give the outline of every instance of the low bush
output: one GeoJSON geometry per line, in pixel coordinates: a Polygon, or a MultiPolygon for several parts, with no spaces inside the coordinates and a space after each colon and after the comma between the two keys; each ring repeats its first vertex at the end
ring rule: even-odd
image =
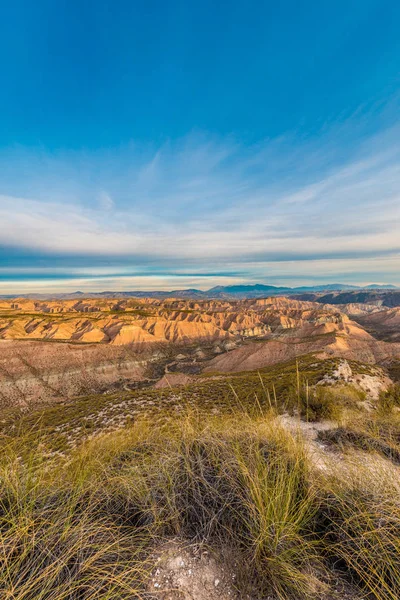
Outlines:
{"type": "Polygon", "coordinates": [[[383,413],[392,411],[395,407],[398,408],[400,407],[400,383],[396,383],[392,385],[386,390],[380,393],[378,405],[378,409],[383,413]]]}

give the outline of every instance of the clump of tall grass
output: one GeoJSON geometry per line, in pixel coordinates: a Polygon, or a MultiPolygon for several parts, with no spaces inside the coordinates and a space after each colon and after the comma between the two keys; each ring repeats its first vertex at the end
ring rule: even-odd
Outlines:
{"type": "Polygon", "coordinates": [[[386,414],[396,408],[400,408],[400,383],[395,383],[390,386],[387,390],[381,392],[379,396],[378,409],[381,414],[386,414]]]}
{"type": "Polygon", "coordinates": [[[257,580],[259,587],[273,590],[279,598],[298,597],[309,597],[321,586],[313,574],[320,565],[318,545],[312,534],[312,529],[315,513],[314,491],[309,481],[309,470],[307,456],[301,440],[290,435],[275,421],[271,424],[264,418],[256,420],[242,416],[239,424],[236,416],[230,419],[180,423],[177,430],[170,429],[167,436],[154,435],[132,448],[123,465],[117,457],[117,471],[114,483],[120,487],[119,495],[130,499],[150,519],[161,527],[161,535],[176,535],[209,542],[215,545],[234,547],[247,566],[247,573],[242,573],[242,580],[248,579],[257,580]]]}
{"type": "Polygon", "coordinates": [[[288,433],[272,409],[265,413],[249,414],[244,411],[205,418],[204,412],[163,420],[156,425],[150,420],[140,420],[120,431],[96,437],[65,456],[46,459],[43,448],[38,447],[20,461],[13,445],[5,446],[0,461],[0,597],[15,600],[120,600],[143,597],[151,569],[151,550],[158,541],[171,537],[208,543],[223,554],[228,547],[238,566],[237,586],[242,594],[248,591],[261,597],[269,594],[278,600],[320,598],[327,589],[329,560],[338,565],[378,600],[393,600],[400,597],[400,485],[390,480],[388,468],[380,468],[384,461],[361,460],[354,466],[343,460],[338,471],[333,467],[321,471],[316,468],[299,433],[288,433]]]}
{"type": "Polygon", "coordinates": [[[38,452],[29,464],[10,459],[1,467],[2,487],[0,503],[0,591],[16,600],[39,598],[97,599],[135,597],[144,586],[148,571],[145,554],[155,540],[171,536],[207,542],[222,549],[229,546],[246,566],[239,575],[243,586],[255,581],[258,588],[272,590],[280,598],[311,597],[320,585],[313,572],[320,563],[318,545],[311,533],[315,510],[306,454],[301,440],[290,435],[267,415],[254,419],[244,414],[221,418],[192,416],[165,422],[158,428],[145,421],[121,432],[103,436],[85,444],[66,459],[43,462],[38,452]]]}
{"type": "Polygon", "coordinates": [[[380,399],[377,404],[376,409],[367,413],[359,411],[349,410],[347,414],[343,415],[339,426],[335,429],[320,431],[318,435],[319,440],[332,446],[335,446],[341,450],[353,449],[371,452],[375,452],[389,459],[395,463],[400,464],[400,411],[395,411],[391,408],[384,410],[380,399]]]}
{"type": "Polygon", "coordinates": [[[84,477],[72,477],[66,482],[63,477],[63,465],[43,462],[40,449],[32,452],[29,461],[23,463],[18,457],[9,452],[0,467],[0,597],[15,600],[96,600],[137,598],[148,571],[145,550],[148,537],[144,530],[128,531],[114,522],[112,516],[104,513],[94,482],[84,481],[84,477]]]}
{"type": "MultiPolygon", "coordinates": [[[[290,413],[299,415],[305,420],[309,422],[324,420],[340,421],[344,413],[349,409],[353,411],[357,409],[358,403],[365,401],[367,395],[361,390],[348,384],[344,385],[310,385],[308,379],[299,370],[296,362],[296,372],[293,377],[293,381],[282,394],[281,402],[283,409],[290,413]]],[[[319,383],[323,383],[322,379],[319,383]]]]}
{"type": "Polygon", "coordinates": [[[400,486],[396,468],[381,459],[373,459],[367,463],[347,463],[325,480],[325,496],[320,508],[320,517],[325,519],[326,535],[326,552],[368,592],[377,600],[397,600],[400,596],[400,486]]]}

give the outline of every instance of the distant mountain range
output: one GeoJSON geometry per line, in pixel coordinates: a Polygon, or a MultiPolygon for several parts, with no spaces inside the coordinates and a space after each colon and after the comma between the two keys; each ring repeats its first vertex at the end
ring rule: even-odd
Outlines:
{"type": "MultiPolygon", "coordinates": [[[[337,292],[363,290],[395,290],[400,289],[394,285],[390,284],[372,284],[365,287],[338,283],[318,285],[313,286],[287,287],[260,284],[248,285],[217,286],[205,291],[194,289],[188,289],[168,291],[130,291],[118,292],[110,291],[86,293],[79,291],[71,293],[47,294],[27,294],[22,296],[26,298],[37,299],[58,299],[93,298],[99,297],[118,298],[130,296],[138,297],[155,298],[216,299],[240,299],[264,297],[274,295],[285,295],[310,293],[337,292]]],[[[1,298],[13,298],[17,295],[0,295],[1,298]]]]}

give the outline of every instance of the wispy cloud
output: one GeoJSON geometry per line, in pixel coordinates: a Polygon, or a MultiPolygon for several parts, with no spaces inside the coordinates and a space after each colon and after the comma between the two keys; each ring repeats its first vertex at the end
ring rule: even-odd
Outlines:
{"type": "Polygon", "coordinates": [[[111,211],[114,207],[114,202],[110,195],[105,191],[104,190],[99,193],[98,200],[100,209],[107,211],[111,211]]]}
{"type": "MultiPolygon", "coordinates": [[[[348,278],[352,272],[354,281],[366,281],[380,273],[392,281],[400,269],[400,151],[395,128],[363,139],[361,143],[343,146],[343,132],[332,129],[317,139],[301,141],[285,137],[249,148],[232,139],[220,140],[197,134],[155,149],[130,147],[109,154],[31,157],[16,153],[1,157],[0,195],[0,245],[10,253],[10,267],[16,251],[24,251],[26,266],[51,267],[54,254],[72,264],[79,256],[87,268],[115,261],[111,273],[118,273],[117,265],[142,268],[143,285],[155,265],[163,269],[162,284],[166,285],[169,273],[188,268],[193,275],[215,270],[235,280],[316,279],[348,278]],[[25,167],[23,181],[10,179],[10,172],[18,172],[18,164],[25,167]],[[239,268],[243,273],[242,278],[228,275],[239,268]]],[[[125,285],[128,275],[114,279],[115,284],[125,285]]]]}

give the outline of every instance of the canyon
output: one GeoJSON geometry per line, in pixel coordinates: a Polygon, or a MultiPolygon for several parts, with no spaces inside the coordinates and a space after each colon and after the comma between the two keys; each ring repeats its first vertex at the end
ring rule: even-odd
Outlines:
{"type": "Polygon", "coordinates": [[[90,298],[42,300],[26,298],[0,299],[0,402],[4,405],[25,405],[62,399],[120,388],[131,389],[143,385],[155,385],[169,374],[169,382],[184,383],[198,373],[227,373],[253,370],[280,363],[303,355],[314,354],[321,358],[339,357],[368,364],[385,366],[400,360],[400,308],[376,303],[350,302],[346,304],[331,304],[279,296],[238,300],[194,300],[175,298],[90,298]]]}

